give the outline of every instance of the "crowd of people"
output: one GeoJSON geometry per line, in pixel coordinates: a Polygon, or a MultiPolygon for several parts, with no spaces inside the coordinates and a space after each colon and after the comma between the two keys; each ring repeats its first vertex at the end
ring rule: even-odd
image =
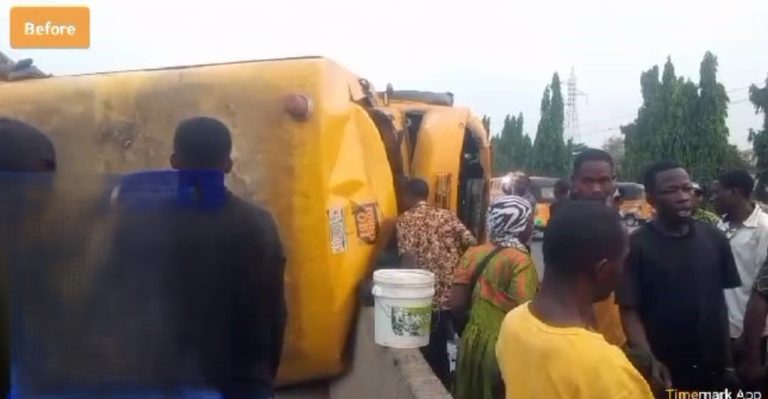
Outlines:
{"type": "Polygon", "coordinates": [[[755,181],[746,170],[724,172],[711,187],[711,197],[717,216],[703,209],[703,191],[693,181],[683,166],[671,161],[660,161],[648,166],[643,182],[648,202],[655,208],[654,218],[630,233],[617,210],[615,165],[609,153],[591,148],[576,156],[570,180],[556,183],[557,201],[550,206],[551,217],[542,242],[544,276],[538,276],[529,244],[535,204],[523,179],[512,191],[491,201],[486,218],[489,243],[477,245],[455,216],[427,205],[427,183],[415,178],[406,185],[414,200],[397,223],[398,249],[405,266],[423,268],[436,272],[438,312],[433,316],[438,324],[424,353],[427,361],[456,399],[537,398],[668,398],[671,393],[757,391],[765,390],[766,320],[768,313],[768,216],[752,199],[755,181]],[[451,377],[443,351],[452,328],[460,337],[455,375],[451,377]]]}
{"type": "Polygon", "coordinates": [[[55,176],[61,165],[48,135],[19,120],[0,119],[0,266],[0,398],[72,397],[98,399],[133,397],[164,397],[250,399],[271,399],[282,349],[286,312],[283,285],[285,258],[275,222],[267,210],[238,198],[224,187],[224,177],[232,168],[232,140],[228,127],[214,118],[196,117],[180,122],[175,132],[170,164],[174,171],[147,172],[124,176],[108,193],[106,202],[79,207],[88,211],[80,215],[62,204],[69,200],[51,185],[41,185],[39,176],[55,176]],[[34,204],[45,204],[37,210],[51,210],[67,228],[48,224],[42,228],[32,209],[34,204]],[[108,230],[90,228],[100,216],[108,230]],[[62,237],[61,231],[86,233],[62,237]],[[93,249],[93,242],[104,244],[93,249]]]}

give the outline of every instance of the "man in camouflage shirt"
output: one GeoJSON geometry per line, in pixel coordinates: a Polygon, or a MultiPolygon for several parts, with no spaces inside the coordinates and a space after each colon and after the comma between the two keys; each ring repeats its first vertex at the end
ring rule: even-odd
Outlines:
{"type": "Polygon", "coordinates": [[[396,227],[397,233],[398,252],[403,266],[431,271],[435,274],[435,293],[433,305],[432,328],[429,345],[421,350],[434,372],[447,387],[449,383],[450,368],[446,342],[452,337],[448,300],[453,280],[454,270],[465,250],[477,244],[476,239],[455,215],[449,211],[428,205],[429,188],[427,182],[413,177],[404,184],[404,205],[409,209],[399,217],[396,227]]]}

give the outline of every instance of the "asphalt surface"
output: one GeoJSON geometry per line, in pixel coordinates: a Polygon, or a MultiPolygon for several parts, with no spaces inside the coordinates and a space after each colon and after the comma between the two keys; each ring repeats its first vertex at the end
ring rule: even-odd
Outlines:
{"type": "Polygon", "coordinates": [[[531,246],[532,257],[537,270],[539,279],[543,277],[544,268],[544,264],[542,250],[542,241],[538,240],[533,242],[531,246]]]}

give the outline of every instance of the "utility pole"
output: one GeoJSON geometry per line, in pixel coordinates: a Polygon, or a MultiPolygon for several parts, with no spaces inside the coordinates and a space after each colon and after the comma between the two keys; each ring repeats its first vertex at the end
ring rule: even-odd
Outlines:
{"type": "Polygon", "coordinates": [[[577,78],[573,67],[572,67],[570,76],[567,82],[566,116],[566,124],[565,129],[567,138],[572,139],[574,143],[580,142],[579,121],[577,102],[578,96],[587,96],[587,93],[580,91],[577,85],[577,78]]]}

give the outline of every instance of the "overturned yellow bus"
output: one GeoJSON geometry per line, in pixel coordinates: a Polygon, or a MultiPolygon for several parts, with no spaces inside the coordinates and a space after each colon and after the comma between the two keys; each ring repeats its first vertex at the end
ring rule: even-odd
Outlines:
{"type": "Polygon", "coordinates": [[[266,204],[275,216],[288,257],[285,280],[289,316],[278,382],[283,385],[331,377],[344,371],[351,327],[358,308],[357,288],[385,247],[398,212],[396,182],[400,177],[419,176],[428,181],[432,190],[431,202],[456,212],[477,234],[482,229],[490,169],[487,133],[469,110],[446,103],[435,103],[415,92],[376,92],[369,83],[327,58],[309,57],[55,77],[0,83],[0,105],[3,115],[31,123],[50,135],[58,152],[58,174],[71,176],[87,174],[120,173],[167,167],[175,125],[185,118],[204,114],[224,121],[232,130],[234,168],[226,184],[241,197],[266,204]]]}

